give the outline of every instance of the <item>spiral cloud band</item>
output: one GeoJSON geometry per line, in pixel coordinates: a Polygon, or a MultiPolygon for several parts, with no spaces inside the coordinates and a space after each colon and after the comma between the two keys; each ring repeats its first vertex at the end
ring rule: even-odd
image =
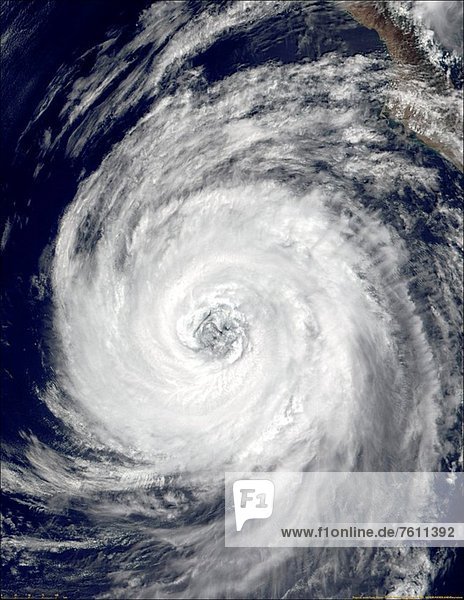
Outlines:
{"type": "MultiPolygon", "coordinates": [[[[143,13],[136,36],[116,51],[112,39],[98,47],[88,74],[58,73],[66,98],[60,113],[62,127],[56,136],[44,135],[41,169],[60,151],[71,159],[83,154],[135,106],[146,102],[146,109],[121,140],[115,142],[92,173],[86,173],[62,217],[44,278],[51,284],[52,329],[48,359],[53,375],[39,394],[70,436],[61,449],[50,448],[31,435],[27,453],[37,475],[9,473],[8,484],[17,490],[22,476],[36,495],[65,494],[70,504],[78,497],[98,544],[126,548],[124,560],[114,551],[109,597],[284,597],[339,597],[357,592],[347,581],[355,565],[385,573],[380,589],[423,594],[436,567],[426,550],[286,551],[224,550],[222,504],[224,471],[434,471],[452,455],[452,434],[460,396],[455,332],[460,319],[456,298],[460,286],[457,190],[439,192],[450,167],[418,146],[381,115],[391,66],[384,55],[331,51],[297,62],[263,61],[212,79],[194,60],[230,30],[250,37],[271,19],[287,19],[293,10],[315,37],[320,14],[316,4],[235,2],[222,9],[209,7],[188,21],[178,3],[158,3],[143,13]],[[417,234],[428,218],[438,241],[433,249],[417,234]],[[308,574],[304,586],[299,579],[302,567],[308,574]]],[[[38,124],[55,100],[52,93],[37,113],[38,124]]],[[[305,514],[305,497],[295,495],[295,512],[305,514]]]]}
{"type": "Polygon", "coordinates": [[[331,95],[344,94],[321,115],[302,94],[323,84],[313,82],[322,67],[311,65],[284,70],[273,67],[239,75],[210,91],[209,105],[192,106],[191,93],[185,92],[159,106],[106,158],[102,167],[84,183],[61,224],[53,273],[57,326],[64,356],[63,373],[66,390],[101,433],[165,471],[286,464],[298,469],[308,465],[356,469],[366,444],[363,466],[405,467],[428,460],[434,445],[434,408],[438,383],[429,348],[400,270],[408,256],[397,234],[361,208],[348,178],[315,169],[313,147],[304,148],[329,122],[333,138],[375,135],[358,125],[359,111],[342,112],[337,104],[358,92],[356,71],[364,78],[365,61],[356,57],[332,71],[333,81],[349,69],[352,87],[330,85],[331,95]],[[252,84],[272,75],[279,100],[269,94],[259,118],[248,117],[263,96],[252,84]],[[277,159],[293,174],[290,182],[272,170],[277,159]],[[280,118],[270,103],[287,106],[297,116],[280,118]],[[385,429],[385,421],[402,432],[401,441],[385,429]],[[410,436],[417,445],[405,453],[410,436]],[[413,431],[420,420],[423,436],[413,431]],[[225,87],[234,87],[232,100],[225,87]]]}

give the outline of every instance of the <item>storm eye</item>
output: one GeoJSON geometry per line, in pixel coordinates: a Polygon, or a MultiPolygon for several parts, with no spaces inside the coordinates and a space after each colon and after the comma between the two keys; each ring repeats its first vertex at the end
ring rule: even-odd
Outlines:
{"type": "Polygon", "coordinates": [[[195,332],[195,336],[201,349],[216,357],[223,357],[230,353],[238,343],[240,344],[245,332],[245,324],[231,314],[227,307],[217,307],[216,309],[210,310],[195,332]]]}
{"type": "Polygon", "coordinates": [[[240,357],[248,345],[248,324],[246,318],[238,309],[230,305],[223,304],[213,306],[207,310],[201,309],[183,320],[179,333],[182,342],[192,350],[197,353],[211,359],[225,359],[229,362],[233,362],[240,357]]]}

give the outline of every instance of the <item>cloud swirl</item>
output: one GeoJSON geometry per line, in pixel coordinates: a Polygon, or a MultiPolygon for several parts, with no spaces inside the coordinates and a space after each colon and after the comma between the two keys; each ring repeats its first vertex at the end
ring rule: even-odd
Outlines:
{"type": "MultiPolygon", "coordinates": [[[[102,545],[123,544],[125,558],[116,557],[109,597],[168,597],[254,597],[264,576],[270,584],[262,594],[334,593],[354,593],[346,579],[332,580],[335,572],[349,573],[356,562],[385,572],[378,589],[423,593],[436,567],[425,551],[370,550],[318,552],[224,552],[222,515],[223,472],[237,470],[435,470],[448,453],[459,395],[454,332],[460,316],[454,300],[460,283],[456,200],[439,192],[447,166],[437,165],[380,116],[390,66],[384,56],[332,52],[296,63],[267,62],[241,69],[212,82],[192,60],[229,30],[246,31],[272,18],[285,18],[291,4],[237,2],[216,15],[211,8],[187,22],[177,4],[157,4],[143,14],[137,36],[115,53],[111,40],[100,47],[87,76],[58,75],[66,89],[61,133],[44,140],[43,162],[63,151],[71,158],[82,154],[137,103],[147,102],[146,111],[91,173],[87,173],[61,219],[48,272],[52,300],[51,379],[39,395],[69,431],[70,446],[53,450],[31,436],[27,454],[39,478],[25,474],[29,488],[52,495],[65,492],[99,528],[93,537],[102,545]],[[433,202],[432,229],[448,239],[433,250],[417,233],[433,202]],[[303,584],[297,576],[303,564],[312,571],[303,584]],[[407,571],[407,584],[394,572],[407,571]]],[[[308,27],[320,13],[311,4],[303,10],[308,27]]],[[[51,96],[38,112],[37,119],[49,109],[51,96]]],[[[304,498],[296,498],[297,510],[304,510],[304,498]]],[[[17,472],[8,481],[18,488],[17,472]]]]}

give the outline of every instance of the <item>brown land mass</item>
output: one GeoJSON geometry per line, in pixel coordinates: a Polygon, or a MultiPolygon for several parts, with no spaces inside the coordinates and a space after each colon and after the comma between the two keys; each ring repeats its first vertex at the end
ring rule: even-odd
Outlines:
{"type": "MultiPolygon", "coordinates": [[[[414,68],[418,79],[427,81],[429,90],[433,93],[444,96],[454,94],[454,90],[446,77],[431,64],[424,52],[419,46],[414,31],[405,31],[396,24],[388,14],[385,2],[374,2],[366,0],[349,0],[342,3],[344,8],[361,24],[370,29],[374,29],[385,43],[388,51],[393,60],[401,65],[409,65],[414,68]]],[[[395,116],[402,121],[407,128],[414,132],[418,139],[430,147],[439,152],[462,171],[463,167],[462,150],[456,150],[456,145],[446,141],[443,137],[431,137],[412,126],[408,115],[415,111],[402,108],[395,116]]],[[[452,115],[445,114],[443,120],[444,131],[450,122],[458,121],[457,126],[453,125],[449,132],[451,138],[461,135],[462,123],[452,115]]],[[[395,84],[400,87],[413,89],[414,80],[402,79],[401,69],[397,73],[395,84]]]]}

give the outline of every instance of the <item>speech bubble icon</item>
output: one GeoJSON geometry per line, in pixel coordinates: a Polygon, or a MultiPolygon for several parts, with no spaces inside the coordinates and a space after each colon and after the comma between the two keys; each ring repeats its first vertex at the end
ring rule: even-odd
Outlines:
{"type": "Polygon", "coordinates": [[[268,518],[272,515],[274,499],[274,485],[272,481],[265,479],[244,479],[233,482],[233,492],[236,526],[236,530],[241,531],[244,523],[250,519],[263,519],[268,518]]]}

